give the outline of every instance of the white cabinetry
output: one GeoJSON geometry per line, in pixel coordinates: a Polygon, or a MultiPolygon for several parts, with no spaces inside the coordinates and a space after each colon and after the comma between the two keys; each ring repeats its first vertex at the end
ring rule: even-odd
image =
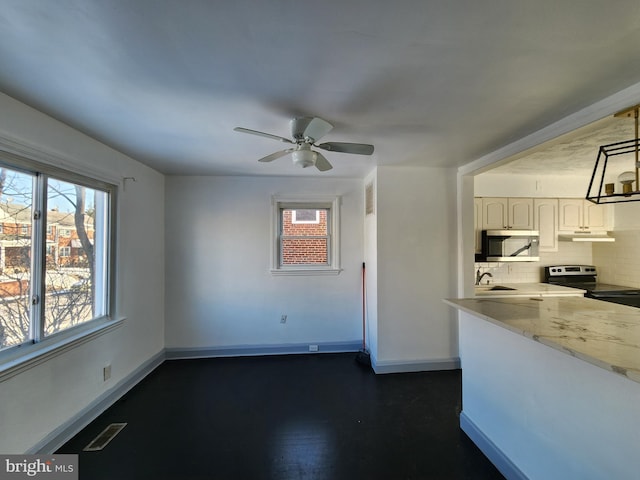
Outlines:
{"type": "Polygon", "coordinates": [[[532,230],[534,225],[533,214],[533,199],[529,198],[482,198],[482,229],[511,229],[532,230]]]}
{"type": "Polygon", "coordinates": [[[605,205],[599,205],[583,199],[558,199],[559,211],[559,231],[570,232],[606,231],[611,229],[607,206],[605,205]]]}
{"type": "Polygon", "coordinates": [[[558,238],[557,234],[558,228],[558,199],[539,198],[535,198],[533,202],[534,206],[534,230],[539,230],[539,250],[542,252],[554,252],[558,250],[558,238]]]}
{"type": "Polygon", "coordinates": [[[613,218],[609,205],[599,205],[583,199],[551,198],[533,198],[479,197],[474,199],[475,240],[475,253],[481,253],[481,234],[482,230],[492,229],[497,230],[508,229],[539,230],[540,239],[539,250],[543,252],[558,252],[558,235],[579,232],[585,233],[592,232],[602,232],[613,230],[613,218]]]}

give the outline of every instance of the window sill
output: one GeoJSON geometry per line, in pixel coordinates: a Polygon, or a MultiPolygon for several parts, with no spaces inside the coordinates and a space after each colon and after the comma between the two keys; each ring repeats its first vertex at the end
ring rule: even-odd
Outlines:
{"type": "Polygon", "coordinates": [[[45,362],[70,350],[89,341],[112,331],[124,324],[125,318],[119,318],[115,320],[103,319],[96,320],[69,332],[62,333],[37,344],[21,346],[6,352],[6,357],[0,356],[0,383],[45,362]]]}
{"type": "Polygon", "coordinates": [[[286,269],[271,269],[271,274],[275,276],[309,276],[338,275],[343,269],[325,268],[288,268],[286,269]]]}

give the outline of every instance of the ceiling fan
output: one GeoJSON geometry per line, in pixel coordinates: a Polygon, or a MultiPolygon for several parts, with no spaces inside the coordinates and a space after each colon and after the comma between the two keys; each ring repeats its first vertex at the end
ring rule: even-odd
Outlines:
{"type": "Polygon", "coordinates": [[[273,153],[258,160],[260,162],[270,162],[286,155],[292,154],[294,164],[304,167],[314,166],[321,171],[326,171],[333,168],[327,159],[320,153],[311,149],[313,147],[329,151],[365,155],[371,155],[374,150],[373,145],[355,143],[335,142],[328,142],[319,144],[315,143],[332,130],[333,126],[326,121],[317,117],[299,117],[291,120],[290,124],[292,140],[280,136],[240,127],[235,127],[234,131],[261,136],[294,145],[290,148],[273,153]]]}

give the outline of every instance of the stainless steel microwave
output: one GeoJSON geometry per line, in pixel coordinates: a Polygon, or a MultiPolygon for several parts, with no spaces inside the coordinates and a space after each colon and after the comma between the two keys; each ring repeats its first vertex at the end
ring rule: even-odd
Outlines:
{"type": "Polygon", "coordinates": [[[480,260],[490,262],[519,262],[528,261],[530,262],[539,261],[539,231],[535,230],[510,230],[482,230],[482,254],[480,260]]]}

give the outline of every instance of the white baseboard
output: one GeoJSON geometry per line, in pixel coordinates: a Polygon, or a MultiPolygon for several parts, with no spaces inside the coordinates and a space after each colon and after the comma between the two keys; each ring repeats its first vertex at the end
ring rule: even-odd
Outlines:
{"type": "Polygon", "coordinates": [[[425,360],[399,361],[382,361],[372,358],[372,368],[376,374],[403,373],[425,371],[452,370],[460,368],[460,360],[457,356],[452,358],[425,360]]]}
{"type": "Polygon", "coordinates": [[[156,368],[165,361],[165,352],[162,350],[135,370],[129,375],[96,399],[80,412],[51,432],[39,442],[26,452],[28,454],[52,454],[65,443],[84,428],[156,368]]]}
{"type": "Polygon", "coordinates": [[[179,359],[200,358],[230,357],[239,356],[256,356],[313,353],[334,353],[357,352],[361,347],[362,343],[358,341],[342,342],[307,344],[253,345],[244,345],[217,347],[189,348],[165,348],[167,360],[179,359]],[[310,351],[311,345],[317,346],[317,350],[310,351]]]}
{"type": "Polygon", "coordinates": [[[463,411],[460,415],[460,427],[484,454],[508,480],[528,480],[528,478],[477,426],[463,411]]]}

